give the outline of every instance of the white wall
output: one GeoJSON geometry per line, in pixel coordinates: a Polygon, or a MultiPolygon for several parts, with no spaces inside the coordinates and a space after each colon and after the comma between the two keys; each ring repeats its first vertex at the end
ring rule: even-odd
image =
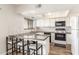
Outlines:
{"type": "Polygon", "coordinates": [[[0,54],[5,54],[6,50],[6,40],[5,39],[7,35],[21,32],[23,31],[23,19],[25,19],[21,16],[16,14],[15,11],[17,10],[13,9],[16,7],[12,5],[0,5],[0,8],[2,8],[0,11],[0,54]]]}
{"type": "Polygon", "coordinates": [[[24,19],[21,15],[15,14],[13,14],[11,18],[11,20],[10,18],[8,24],[9,22],[9,34],[15,34],[24,32],[24,19]]]}

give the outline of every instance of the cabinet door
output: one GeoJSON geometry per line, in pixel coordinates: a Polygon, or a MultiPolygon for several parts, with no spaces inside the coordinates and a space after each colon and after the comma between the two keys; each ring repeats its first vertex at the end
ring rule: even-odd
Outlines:
{"type": "Polygon", "coordinates": [[[51,33],[51,42],[54,42],[55,38],[55,33],[51,33]]]}
{"type": "Polygon", "coordinates": [[[68,18],[70,17],[66,18],[66,26],[70,26],[70,18],[68,18]]]}
{"type": "Polygon", "coordinates": [[[70,23],[71,29],[79,29],[79,20],[77,16],[73,16],[71,17],[70,18],[70,23]]]}
{"type": "Polygon", "coordinates": [[[55,19],[49,19],[50,25],[51,27],[55,27],[55,19]]]}
{"type": "Polygon", "coordinates": [[[71,34],[66,34],[66,36],[67,44],[71,44],[71,34]]]}

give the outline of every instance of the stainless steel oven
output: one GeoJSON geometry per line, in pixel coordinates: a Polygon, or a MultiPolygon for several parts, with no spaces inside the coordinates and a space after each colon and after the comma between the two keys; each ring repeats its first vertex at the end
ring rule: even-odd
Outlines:
{"type": "Polygon", "coordinates": [[[66,41],[66,33],[65,29],[66,23],[65,21],[56,21],[55,24],[55,28],[56,26],[55,31],[55,40],[64,41],[66,41]]]}
{"type": "Polygon", "coordinates": [[[64,33],[55,33],[55,40],[66,41],[66,34],[64,33]]]}

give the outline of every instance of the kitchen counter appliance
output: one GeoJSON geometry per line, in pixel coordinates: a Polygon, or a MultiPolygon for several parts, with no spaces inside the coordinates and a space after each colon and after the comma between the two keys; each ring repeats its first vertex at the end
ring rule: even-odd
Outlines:
{"type": "Polygon", "coordinates": [[[67,22],[63,21],[56,21],[55,24],[55,28],[56,26],[55,31],[55,40],[64,41],[66,41],[66,36],[65,23],[67,22]]]}

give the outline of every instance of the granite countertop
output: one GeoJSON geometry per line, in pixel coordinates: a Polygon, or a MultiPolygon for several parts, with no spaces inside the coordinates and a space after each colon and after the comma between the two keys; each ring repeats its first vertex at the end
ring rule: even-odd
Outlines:
{"type": "Polygon", "coordinates": [[[42,34],[35,34],[38,32],[31,32],[27,33],[23,33],[12,35],[8,35],[14,37],[19,37],[24,39],[35,40],[39,40],[43,41],[47,39],[49,36],[50,35],[44,35],[46,34],[40,35],[42,34]]]}
{"type": "MultiPolygon", "coordinates": [[[[54,33],[58,33],[60,32],[50,31],[37,31],[37,33],[42,33],[47,32],[54,33]]],[[[64,32],[67,34],[71,34],[71,32],[64,32]]],[[[63,32],[62,31],[62,33],[63,33],[63,32]]]]}
{"type": "Polygon", "coordinates": [[[40,35],[36,34],[35,37],[31,37],[33,36],[27,37],[25,34],[24,39],[29,40],[41,41],[45,41],[49,36],[50,35],[40,35]]]}

